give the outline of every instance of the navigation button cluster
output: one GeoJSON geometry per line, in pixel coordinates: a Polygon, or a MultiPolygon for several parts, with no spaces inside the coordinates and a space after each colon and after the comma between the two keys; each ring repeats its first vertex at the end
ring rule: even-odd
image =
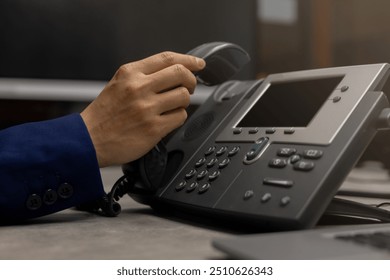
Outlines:
{"type": "Polygon", "coordinates": [[[269,166],[273,168],[282,168],[286,167],[289,163],[293,165],[294,170],[303,171],[309,171],[315,168],[315,162],[312,160],[319,160],[323,155],[323,151],[318,149],[307,149],[299,153],[296,148],[286,147],[281,147],[277,152],[277,157],[273,158],[269,161],[269,166]]]}
{"type": "Polygon", "coordinates": [[[266,146],[267,146],[269,139],[268,137],[261,137],[252,145],[250,149],[246,154],[244,161],[244,163],[249,164],[255,161],[259,156],[266,146]]]}
{"type": "MultiPolygon", "coordinates": [[[[322,158],[324,154],[323,150],[317,149],[307,149],[300,151],[294,147],[282,147],[276,151],[276,156],[270,159],[268,163],[269,167],[277,169],[281,169],[285,168],[290,165],[292,166],[293,170],[300,171],[304,171],[308,172],[315,168],[316,162],[322,158]]],[[[280,187],[283,188],[290,188],[294,186],[295,182],[292,180],[280,177],[266,177],[262,181],[263,185],[280,187]]],[[[279,198],[279,207],[285,207],[291,203],[291,197],[287,195],[279,198]]],[[[263,204],[268,202],[272,200],[272,195],[269,191],[260,196],[260,202],[263,204]]]]}

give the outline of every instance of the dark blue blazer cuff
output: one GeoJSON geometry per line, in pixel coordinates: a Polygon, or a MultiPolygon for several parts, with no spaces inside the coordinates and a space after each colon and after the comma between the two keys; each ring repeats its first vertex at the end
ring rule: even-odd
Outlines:
{"type": "Polygon", "coordinates": [[[86,127],[79,113],[47,121],[19,125],[0,131],[0,220],[14,221],[42,216],[97,199],[104,194],[103,186],[94,148],[86,127]]]}

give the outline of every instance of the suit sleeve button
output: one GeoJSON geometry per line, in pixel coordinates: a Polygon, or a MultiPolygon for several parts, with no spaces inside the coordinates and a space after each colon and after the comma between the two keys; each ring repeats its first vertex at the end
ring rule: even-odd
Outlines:
{"type": "Polygon", "coordinates": [[[59,197],[63,198],[64,199],[70,198],[73,194],[73,186],[67,183],[62,183],[58,188],[57,192],[59,197]]]}
{"type": "Polygon", "coordinates": [[[47,189],[43,197],[43,200],[44,204],[48,205],[52,205],[53,204],[57,201],[57,196],[58,198],[57,192],[51,189],[47,189]]]}
{"type": "Polygon", "coordinates": [[[42,200],[40,196],[36,194],[32,194],[27,198],[26,205],[27,209],[31,210],[35,210],[39,209],[42,205],[42,200]]]}

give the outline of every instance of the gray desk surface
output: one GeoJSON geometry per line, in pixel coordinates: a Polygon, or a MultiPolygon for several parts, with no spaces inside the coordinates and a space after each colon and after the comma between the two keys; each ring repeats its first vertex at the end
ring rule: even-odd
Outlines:
{"type": "MultiPolygon", "coordinates": [[[[117,218],[100,217],[89,213],[80,212],[72,209],[37,219],[25,224],[0,227],[0,259],[148,259],[222,259],[224,255],[211,247],[211,238],[229,236],[227,232],[181,222],[177,220],[165,218],[154,214],[151,208],[134,202],[129,196],[121,200],[122,212],[117,218]]],[[[121,175],[119,168],[109,168],[101,171],[105,186],[110,187],[115,180],[121,175]]]]}
{"type": "MultiPolygon", "coordinates": [[[[215,227],[207,227],[203,225],[172,218],[164,217],[153,212],[149,207],[137,203],[128,197],[121,199],[122,212],[117,218],[109,218],[97,216],[93,214],[77,211],[72,209],[37,219],[21,225],[5,226],[0,227],[0,259],[139,259],[223,259],[227,257],[213,248],[210,243],[213,238],[230,237],[238,232],[231,232],[215,227]]],[[[359,183],[363,179],[375,178],[375,182],[382,180],[383,184],[376,186],[382,191],[389,192],[389,173],[373,165],[361,170],[354,170],[341,188],[357,189],[361,187],[367,187],[367,182],[359,183]]],[[[101,170],[105,187],[109,188],[121,174],[120,168],[109,168],[101,170]]],[[[371,183],[369,187],[376,187],[371,183]]]]}

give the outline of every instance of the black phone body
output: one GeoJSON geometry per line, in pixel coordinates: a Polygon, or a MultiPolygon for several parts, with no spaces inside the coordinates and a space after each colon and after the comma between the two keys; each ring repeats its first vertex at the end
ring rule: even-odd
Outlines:
{"type": "Polygon", "coordinates": [[[389,107],[386,96],[380,91],[389,75],[389,64],[368,65],[310,70],[270,75],[263,81],[229,81],[220,85],[207,100],[175,134],[166,145],[167,163],[163,182],[147,202],[154,208],[193,213],[208,217],[214,217],[227,223],[244,223],[256,228],[283,230],[309,228],[315,225],[327,207],[345,178],[375,135],[379,116],[382,110],[389,107]]]}

